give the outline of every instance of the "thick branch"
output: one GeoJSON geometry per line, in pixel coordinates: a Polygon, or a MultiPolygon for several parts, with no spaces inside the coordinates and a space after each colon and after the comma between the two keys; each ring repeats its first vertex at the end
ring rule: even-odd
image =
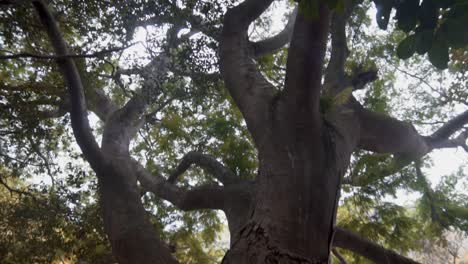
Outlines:
{"type": "Polygon", "coordinates": [[[468,144],[466,143],[468,138],[468,129],[466,129],[462,132],[456,137],[452,139],[443,139],[431,142],[433,148],[453,148],[462,147],[467,153],[468,151],[468,144]]]}
{"type": "Polygon", "coordinates": [[[227,12],[224,18],[224,25],[220,43],[220,69],[227,88],[245,118],[248,128],[257,144],[264,138],[269,118],[270,103],[273,96],[274,86],[267,81],[257,67],[252,57],[251,51],[247,36],[248,25],[257,18],[270,4],[273,0],[247,0],[227,12]]]}
{"type": "Polygon", "coordinates": [[[319,9],[319,18],[308,18],[304,11],[299,11],[295,23],[293,38],[291,42],[288,54],[285,85],[285,94],[288,107],[292,115],[300,119],[302,117],[315,124],[319,124],[321,120],[319,109],[319,102],[321,90],[321,84],[323,65],[329,26],[329,11],[327,7],[322,4],[319,9]]]}
{"type": "MultiPolygon", "coordinates": [[[[457,131],[461,129],[465,125],[468,123],[468,110],[464,111],[464,112],[447,122],[441,127],[437,130],[431,135],[430,135],[429,139],[431,142],[435,147],[439,144],[444,142],[445,141],[453,134],[457,131]]],[[[465,139],[466,141],[466,136],[465,139]]]]}
{"type": "Polygon", "coordinates": [[[203,17],[194,13],[192,9],[188,8],[181,9],[175,2],[171,2],[167,1],[167,4],[170,5],[170,8],[173,13],[169,14],[157,14],[156,16],[136,22],[136,26],[146,27],[151,25],[154,26],[160,26],[164,24],[185,24],[179,20],[182,18],[186,20],[189,24],[193,35],[200,32],[209,37],[215,40],[219,40],[220,32],[218,28],[211,23],[205,23],[203,17]]]}
{"type": "Polygon", "coordinates": [[[296,7],[289,16],[288,21],[284,29],[276,35],[272,37],[256,42],[251,43],[254,55],[254,57],[259,57],[276,51],[288,44],[291,40],[293,32],[296,16],[297,16],[298,8],[296,7]]]}
{"type": "Polygon", "coordinates": [[[405,154],[416,157],[426,154],[431,149],[424,137],[420,135],[412,125],[380,113],[373,112],[365,109],[356,102],[354,105],[354,110],[360,118],[360,124],[361,130],[359,144],[359,148],[379,153],[384,153],[405,154]]]}
{"type": "Polygon", "coordinates": [[[336,228],[333,243],[334,246],[350,250],[369,259],[377,263],[413,264],[419,263],[400,255],[395,252],[391,250],[386,249],[381,246],[377,244],[341,228],[336,228]]]}
{"type": "Polygon", "coordinates": [[[14,193],[20,196],[25,196],[29,197],[33,200],[36,201],[38,200],[36,196],[32,193],[27,191],[25,191],[9,186],[6,181],[3,180],[4,175],[1,175],[0,173],[0,185],[1,185],[11,193],[9,194],[13,194],[14,193]]]}
{"type": "MultiPolygon", "coordinates": [[[[93,169],[98,170],[103,163],[104,159],[95,138],[92,133],[87,116],[87,112],[83,87],[77,68],[74,62],[71,58],[56,59],[59,65],[66,82],[69,88],[69,92],[71,100],[71,119],[73,131],[78,144],[80,147],[85,157],[93,168],[93,169]]],[[[33,1],[33,4],[42,22],[46,28],[51,43],[55,51],[58,56],[64,56],[69,55],[67,47],[62,35],[54,18],[47,6],[41,1],[33,1]]]]}
{"type": "MultiPolygon", "coordinates": [[[[467,110],[448,122],[430,136],[421,136],[411,124],[393,118],[383,114],[373,112],[365,109],[353,99],[353,111],[358,115],[360,122],[360,135],[358,147],[367,150],[379,153],[388,153],[394,155],[393,159],[385,166],[380,166],[377,173],[380,179],[396,173],[414,161],[422,157],[434,149],[445,148],[452,148],[461,147],[468,151],[468,147],[466,143],[468,136],[468,131],[464,130],[456,138],[450,138],[456,131],[462,129],[467,121],[467,110]]],[[[353,177],[345,180],[345,184],[361,185],[359,177],[353,177]]]]}
{"type": "Polygon", "coordinates": [[[224,23],[225,30],[236,29],[240,31],[246,31],[251,23],[256,19],[269,7],[273,0],[246,0],[237,6],[231,9],[226,13],[224,23]]]}
{"type": "Polygon", "coordinates": [[[134,168],[137,173],[140,182],[145,191],[149,191],[153,193],[157,196],[170,202],[180,209],[184,211],[202,209],[224,209],[224,199],[225,201],[224,187],[215,185],[197,187],[190,190],[184,190],[168,182],[161,175],[154,175],[149,172],[141,165],[137,162],[133,161],[134,168]]]}
{"type": "Polygon", "coordinates": [[[344,64],[348,56],[349,52],[347,45],[346,30],[346,24],[351,12],[357,1],[345,1],[345,7],[343,12],[334,12],[332,17],[330,30],[332,42],[331,43],[331,53],[330,60],[327,67],[325,77],[325,86],[334,89],[340,90],[342,87],[334,87],[343,82],[345,76],[344,73],[344,64]]]}
{"type": "Polygon", "coordinates": [[[233,173],[213,157],[212,156],[196,152],[189,152],[184,156],[179,164],[175,170],[171,174],[168,179],[168,183],[174,183],[180,175],[184,173],[192,164],[196,164],[207,170],[217,179],[225,185],[228,184],[238,182],[239,178],[233,173]]]}
{"type": "Polygon", "coordinates": [[[355,101],[354,110],[360,118],[361,132],[361,136],[359,144],[360,148],[380,153],[404,154],[411,157],[417,158],[426,154],[435,148],[445,148],[461,146],[465,148],[465,142],[468,135],[467,132],[462,132],[457,138],[449,139],[453,134],[463,128],[468,122],[468,110],[449,121],[431,135],[426,137],[419,134],[411,124],[395,119],[386,115],[373,112],[365,109],[355,101]]]}

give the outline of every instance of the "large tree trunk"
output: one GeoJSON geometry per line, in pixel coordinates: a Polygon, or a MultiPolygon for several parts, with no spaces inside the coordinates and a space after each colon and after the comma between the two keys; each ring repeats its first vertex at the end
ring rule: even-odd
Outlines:
{"type": "MultiPolygon", "coordinates": [[[[349,160],[349,156],[337,155],[336,141],[342,142],[333,129],[323,123],[321,131],[317,136],[317,129],[307,126],[276,126],[274,134],[271,141],[260,149],[259,156],[260,166],[256,196],[254,202],[254,210],[247,222],[235,240],[223,263],[328,263],[339,194],[340,179],[349,160]]],[[[280,121],[285,123],[295,119],[291,118],[280,121]]]]}
{"type": "MultiPolygon", "coordinates": [[[[238,67],[254,73],[249,63],[238,63],[245,54],[232,55],[243,47],[243,35],[236,36],[241,29],[232,17],[242,18],[242,9],[248,7],[240,5],[226,16],[224,32],[225,42],[221,43],[222,62],[221,67],[228,88],[246,118],[247,124],[259,151],[259,174],[257,178],[257,191],[251,216],[225,258],[223,263],[328,263],[338,196],[340,179],[344,165],[337,162],[348,162],[350,157],[337,159],[335,132],[322,118],[319,108],[322,69],[329,24],[329,13],[326,7],[320,7],[320,17],[316,19],[307,18],[300,11],[295,23],[293,38],[289,49],[285,87],[281,94],[268,102],[263,101],[265,96],[253,94],[241,81],[244,76],[234,74],[238,67]],[[257,99],[256,105],[259,109],[243,106],[253,99],[257,99]],[[265,116],[258,115],[264,109],[268,109],[265,116]],[[228,24],[232,18],[237,24],[228,24]],[[240,43],[236,46],[235,39],[240,43]]],[[[261,9],[265,7],[261,1],[253,2],[251,4],[261,9]]],[[[253,76],[252,79],[262,81],[261,76],[253,76]]]]}

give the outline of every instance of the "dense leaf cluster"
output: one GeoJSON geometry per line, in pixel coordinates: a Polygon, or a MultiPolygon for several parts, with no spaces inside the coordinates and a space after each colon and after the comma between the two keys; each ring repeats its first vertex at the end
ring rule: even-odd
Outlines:
{"type": "Polygon", "coordinates": [[[449,48],[462,48],[468,46],[468,33],[465,26],[468,22],[468,2],[465,0],[425,0],[421,1],[417,0],[404,0],[400,1],[392,0],[374,0],[377,10],[377,21],[380,28],[386,29],[389,22],[392,9],[396,9],[396,13],[395,18],[397,22],[397,27],[408,34],[406,38],[400,42],[397,49],[397,53],[400,58],[405,59],[409,58],[416,52],[421,55],[428,53],[431,63],[435,66],[441,69],[447,68],[449,59],[449,48]]]}

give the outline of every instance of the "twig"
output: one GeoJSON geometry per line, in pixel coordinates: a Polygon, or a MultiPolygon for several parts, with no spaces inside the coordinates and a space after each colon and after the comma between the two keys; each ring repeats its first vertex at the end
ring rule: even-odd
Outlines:
{"type": "Polygon", "coordinates": [[[32,193],[24,191],[17,189],[14,188],[9,186],[6,182],[5,183],[1,177],[0,178],[0,185],[4,186],[11,194],[15,193],[15,194],[27,196],[31,197],[35,202],[37,201],[37,197],[35,197],[32,193]]]}

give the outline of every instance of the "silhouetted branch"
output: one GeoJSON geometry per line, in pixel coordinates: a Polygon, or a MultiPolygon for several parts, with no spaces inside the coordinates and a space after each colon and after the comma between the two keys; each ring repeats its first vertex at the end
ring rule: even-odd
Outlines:
{"type": "Polygon", "coordinates": [[[132,44],[122,47],[118,47],[109,49],[105,49],[100,51],[88,54],[74,54],[52,55],[45,55],[37,54],[26,52],[7,55],[0,55],[0,60],[11,59],[27,58],[40,59],[50,60],[51,59],[77,58],[88,58],[101,57],[107,54],[124,50],[136,44],[132,44]]]}

